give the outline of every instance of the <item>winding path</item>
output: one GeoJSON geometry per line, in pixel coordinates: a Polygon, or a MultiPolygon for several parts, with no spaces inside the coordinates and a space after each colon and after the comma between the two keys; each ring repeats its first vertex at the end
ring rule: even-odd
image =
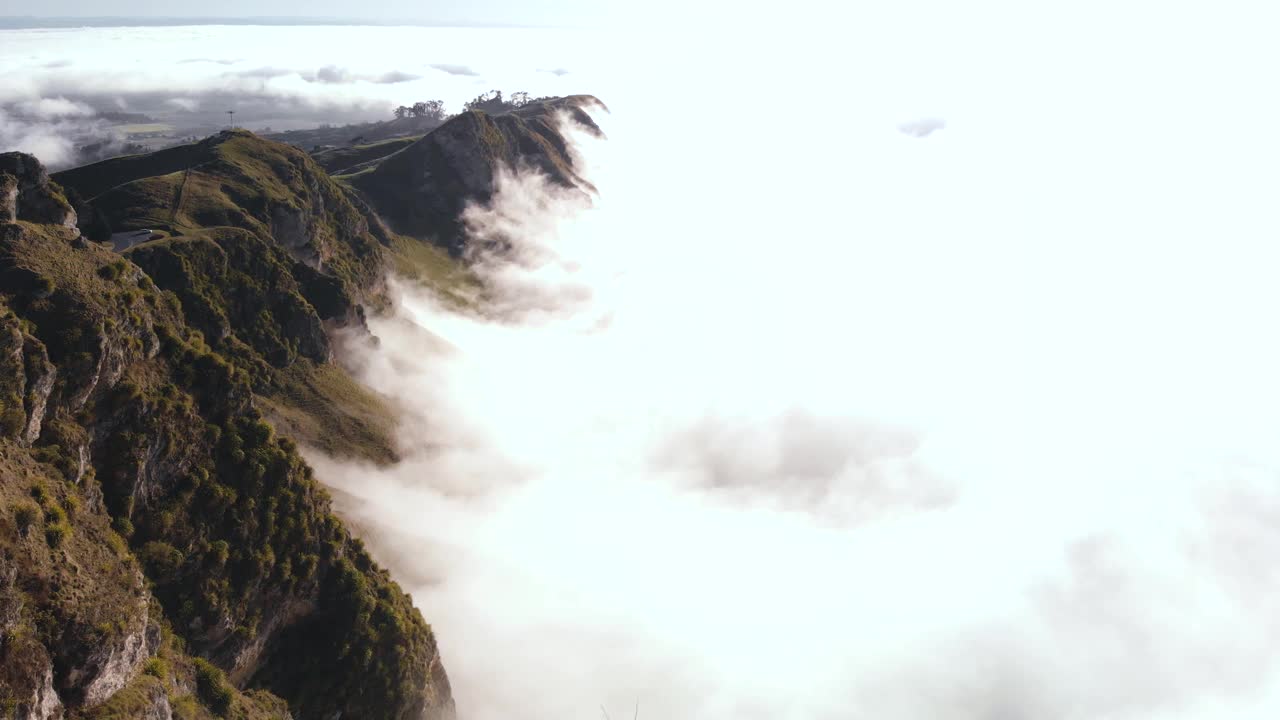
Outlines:
{"type": "Polygon", "coordinates": [[[185,189],[192,169],[188,168],[183,171],[183,176],[178,188],[175,199],[173,208],[169,222],[171,228],[176,222],[176,218],[182,205],[185,194],[185,189]]]}

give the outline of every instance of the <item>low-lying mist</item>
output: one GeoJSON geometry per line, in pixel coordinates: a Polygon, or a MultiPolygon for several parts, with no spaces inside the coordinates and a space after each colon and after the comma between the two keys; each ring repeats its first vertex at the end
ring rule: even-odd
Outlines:
{"type": "Polygon", "coordinates": [[[768,57],[716,89],[643,86],[618,81],[602,122],[609,140],[577,137],[581,166],[598,191],[589,205],[522,172],[504,176],[493,204],[468,212],[473,235],[514,242],[513,253],[478,262],[495,300],[481,311],[461,311],[414,286],[397,283],[394,313],[371,321],[376,347],[352,338],[345,359],[362,380],[400,405],[405,461],[382,470],[310,455],[344,512],[409,590],[438,633],[463,720],[588,718],[632,712],[651,718],[967,718],[1265,718],[1280,710],[1277,676],[1280,504],[1274,431],[1280,410],[1279,352],[1268,328],[1279,297],[1271,280],[1275,182],[1255,168],[1256,158],[1278,159],[1275,140],[1234,136],[1224,119],[1250,108],[1250,101],[1199,108],[1184,92],[1223,99],[1207,80],[1102,107],[1088,98],[1120,97],[1133,69],[1113,48],[1073,68],[1091,86],[1064,84],[1053,51],[983,80],[984,62],[937,67],[902,48],[895,81],[858,69],[839,95],[822,95],[828,75],[798,82],[768,57]],[[716,104],[763,87],[825,101],[766,123],[716,104]],[[1042,81],[1013,97],[1000,84],[1018,76],[1042,81]]]}

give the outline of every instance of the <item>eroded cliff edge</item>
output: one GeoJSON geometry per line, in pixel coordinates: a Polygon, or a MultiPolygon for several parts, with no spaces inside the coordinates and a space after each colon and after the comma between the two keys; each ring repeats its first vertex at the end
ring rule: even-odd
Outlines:
{"type": "Polygon", "coordinates": [[[365,311],[385,304],[382,279],[390,267],[449,292],[472,281],[456,258],[464,241],[455,215],[467,202],[487,200],[498,166],[537,167],[558,182],[579,183],[556,117],[581,112],[578,98],[510,116],[467,113],[374,165],[376,182],[335,181],[303,151],[235,130],[189,146],[99,163],[49,177],[33,157],[12,153],[0,156],[0,717],[452,718],[454,711],[447,675],[430,628],[409,599],[332,512],[328,497],[296,450],[298,442],[377,463],[396,461],[389,409],[332,363],[331,331],[363,325],[365,311]],[[400,173],[436,180],[387,192],[400,173]]]}

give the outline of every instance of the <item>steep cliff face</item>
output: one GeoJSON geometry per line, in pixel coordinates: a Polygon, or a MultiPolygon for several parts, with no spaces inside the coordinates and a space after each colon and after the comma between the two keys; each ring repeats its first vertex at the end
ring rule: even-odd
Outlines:
{"type": "Polygon", "coordinates": [[[331,512],[328,497],[297,452],[297,442],[379,463],[396,460],[390,404],[355,383],[332,359],[331,330],[363,328],[365,310],[385,303],[382,275],[390,269],[411,275],[462,303],[473,294],[475,277],[440,249],[466,254],[458,213],[470,202],[487,200],[502,166],[535,168],[566,187],[589,188],[576,173],[557,119],[563,115],[598,132],[584,111],[595,99],[577,97],[530,106],[507,116],[466,113],[357,176],[335,182],[306,153],[238,131],[153,154],[121,158],[49,176],[33,157],[0,155],[0,718],[372,718],[446,720],[454,715],[449,683],[433,635],[414,605],[331,512]],[[152,239],[114,249],[109,230],[147,230],[152,239]]]}
{"type": "Polygon", "coordinates": [[[18,180],[8,173],[0,173],[0,222],[14,222],[17,218],[18,180]]]}
{"type": "MultiPolygon", "coordinates": [[[[329,349],[320,317],[291,270],[300,263],[282,243],[268,244],[252,231],[223,227],[145,245],[130,252],[156,275],[66,226],[19,221],[0,225],[0,451],[4,495],[0,510],[0,555],[5,583],[0,699],[19,717],[44,717],[115,712],[113,702],[160,717],[185,697],[216,716],[281,717],[288,712],[267,694],[243,694],[234,688],[260,687],[281,696],[301,717],[449,718],[453,704],[430,631],[411,603],[330,512],[328,498],[287,438],[279,436],[255,406],[255,374],[264,383],[281,365],[326,362],[329,349]],[[157,685],[142,672],[157,655],[187,670],[157,685]],[[163,649],[164,628],[176,638],[163,649]]],[[[301,274],[313,286],[317,270],[301,274]]]]}
{"type": "Polygon", "coordinates": [[[22,153],[10,152],[0,154],[0,221],[19,219],[37,223],[55,224],[70,228],[76,227],[77,216],[60,186],[52,182],[44,167],[33,157],[22,153]]]}
{"type": "Polygon", "coordinates": [[[503,168],[528,168],[544,174],[551,181],[569,188],[591,188],[574,170],[569,146],[558,127],[560,115],[590,132],[601,132],[584,108],[602,105],[592,96],[574,96],[529,106],[499,117],[476,111],[462,113],[408,147],[386,158],[370,171],[350,177],[350,182],[366,196],[370,203],[395,231],[436,242],[457,257],[466,253],[466,237],[460,216],[467,202],[486,202],[491,198],[497,173],[503,168]]]}

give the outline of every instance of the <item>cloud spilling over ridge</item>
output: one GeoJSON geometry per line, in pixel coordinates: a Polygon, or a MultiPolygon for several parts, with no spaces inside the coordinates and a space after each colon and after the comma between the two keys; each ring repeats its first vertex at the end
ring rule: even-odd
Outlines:
{"type": "MultiPolygon", "coordinates": [[[[1266,570],[1280,542],[1280,455],[1274,447],[1280,349],[1260,332],[1280,300],[1261,270],[1277,223],[1242,165],[1224,176],[1224,155],[1202,155],[1186,141],[1218,117],[1213,110],[1137,139],[1090,120],[1054,87],[1015,106],[967,107],[964,128],[922,144],[895,131],[896,87],[830,110],[842,123],[767,129],[745,123],[694,122],[645,99],[609,95],[608,142],[578,138],[586,175],[601,191],[586,208],[532,176],[504,176],[493,204],[469,211],[472,232],[518,240],[512,258],[489,257],[478,266],[499,300],[492,315],[463,315],[411,286],[399,285],[395,316],[371,322],[382,343],[347,354],[360,378],[401,404],[406,461],[386,470],[310,458],[375,551],[406,584],[438,633],[463,719],[565,718],[640,706],[642,716],[678,718],[1110,718],[1199,720],[1272,717],[1280,708],[1280,626],[1273,615],[1280,575],[1266,570]],[[1182,167],[1175,177],[1154,171],[1169,152],[1182,167]]],[[[1255,141],[1213,136],[1239,150],[1255,141]]],[[[1276,158],[1275,142],[1252,150],[1276,158]]]]}
{"type": "MultiPolygon", "coordinates": [[[[517,241],[516,255],[479,264],[498,301],[489,314],[469,315],[405,285],[391,317],[373,319],[378,348],[352,343],[346,358],[366,382],[401,403],[405,462],[381,470],[310,456],[353,522],[413,595],[438,634],[464,720],[586,717],[641,705],[641,717],[917,720],[921,717],[1202,720],[1272,718],[1280,711],[1275,610],[1280,406],[1280,348],[1274,340],[1277,137],[1239,130],[1239,120],[1274,117],[1263,88],[1277,59],[1264,22],[1226,28],[1225,20],[1085,5],[1046,20],[937,4],[929,14],[862,6],[866,22],[831,23],[828,37],[797,33],[785,63],[760,52],[760,32],[704,58],[685,49],[644,67],[511,50],[503,64],[574,69],[572,91],[591,90],[611,104],[607,142],[579,139],[584,173],[601,192],[588,207],[523,174],[506,176],[493,205],[471,210],[470,228],[517,241]],[[921,143],[896,127],[935,108],[954,124],[921,143]]],[[[74,96],[68,88],[102,87],[104,102],[166,101],[166,81],[215,111],[242,89],[266,104],[421,94],[429,86],[307,83],[300,75],[334,63],[362,75],[463,61],[489,79],[488,59],[442,49],[427,58],[409,35],[288,36],[276,46],[256,36],[169,29],[161,39],[125,30],[79,36],[85,54],[66,67],[25,40],[5,42],[6,102],[74,96]],[[102,52],[149,41],[160,57],[247,58],[178,78],[139,72],[132,54],[102,52]],[[226,81],[227,73],[266,67],[295,73],[226,81]],[[362,64],[354,46],[378,48],[377,63],[362,64]]],[[[706,35],[676,30],[671,47],[706,49],[706,35]]],[[[474,79],[424,71],[473,97],[474,79]]],[[[461,47],[480,35],[441,35],[461,47]]]]}

